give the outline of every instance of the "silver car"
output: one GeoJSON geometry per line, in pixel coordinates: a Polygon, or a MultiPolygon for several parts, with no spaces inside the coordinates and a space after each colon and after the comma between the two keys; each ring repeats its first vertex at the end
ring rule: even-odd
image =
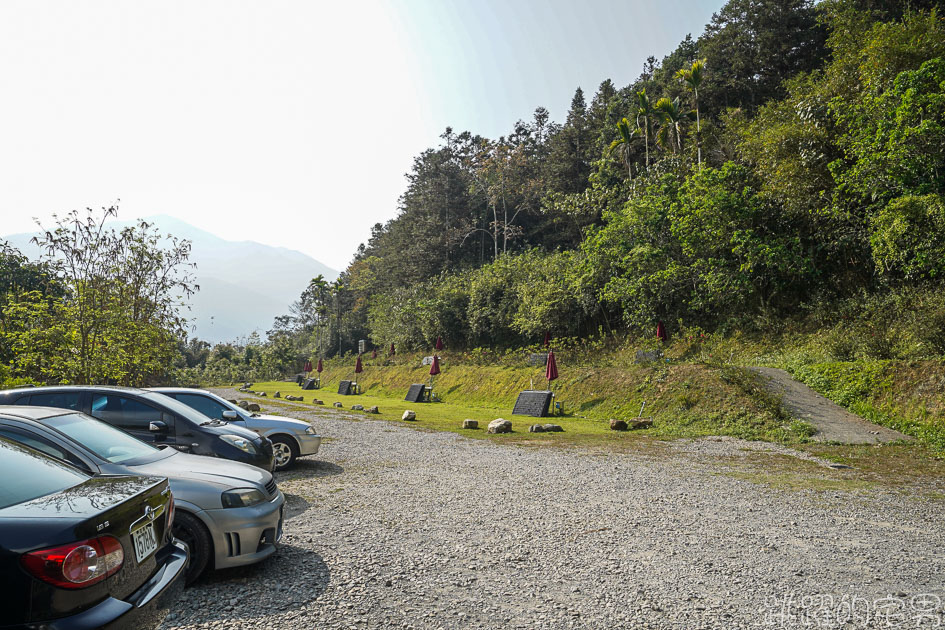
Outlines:
{"type": "Polygon", "coordinates": [[[282,535],[284,498],[271,473],[251,465],[224,459],[183,453],[168,447],[156,448],[110,425],[78,412],[54,408],[26,406],[11,406],[0,409],[0,434],[65,461],[92,474],[137,474],[167,477],[175,500],[176,512],[173,528],[174,536],[188,543],[192,551],[186,580],[192,583],[208,566],[217,569],[239,566],[257,562],[273,554],[282,535]]]}
{"type": "Polygon", "coordinates": [[[274,469],[280,470],[290,467],[298,456],[317,455],[322,439],[309,423],[291,418],[247,412],[236,405],[208,391],[197,389],[164,387],[151,389],[176,399],[212,419],[220,419],[251,430],[269,439],[273,443],[274,469]]]}

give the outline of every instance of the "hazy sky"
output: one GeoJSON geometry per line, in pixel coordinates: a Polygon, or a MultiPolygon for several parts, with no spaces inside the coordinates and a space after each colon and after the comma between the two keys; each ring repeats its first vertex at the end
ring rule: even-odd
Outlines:
{"type": "Polygon", "coordinates": [[[508,132],[516,119],[527,119],[540,104],[561,122],[577,85],[590,97],[605,77],[622,87],[639,75],[645,56],[668,54],[688,32],[696,38],[723,0],[487,0],[259,1],[57,2],[4,0],[0,5],[0,73],[4,94],[0,102],[0,235],[34,230],[33,216],[48,224],[53,213],[120,202],[120,219],[167,213],[232,240],[255,240],[302,251],[337,269],[343,269],[374,223],[393,218],[414,155],[435,144],[446,125],[494,137],[508,132]]]}

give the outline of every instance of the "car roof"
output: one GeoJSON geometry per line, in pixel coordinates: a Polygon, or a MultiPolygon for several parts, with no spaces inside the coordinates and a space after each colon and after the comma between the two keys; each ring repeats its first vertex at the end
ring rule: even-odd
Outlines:
{"type": "Polygon", "coordinates": [[[155,392],[164,393],[168,392],[173,393],[211,393],[207,390],[198,388],[174,387],[152,387],[145,390],[155,392]]]}
{"type": "Polygon", "coordinates": [[[121,386],[89,385],[58,385],[56,386],[36,386],[24,387],[0,391],[1,394],[14,393],[37,393],[47,391],[69,391],[73,390],[80,391],[109,391],[143,394],[147,391],[140,388],[121,386]]]}
{"type": "Polygon", "coordinates": [[[52,417],[76,413],[76,411],[68,409],[48,407],[17,405],[0,407],[0,417],[5,417],[17,419],[24,419],[28,420],[39,421],[52,417]]]}

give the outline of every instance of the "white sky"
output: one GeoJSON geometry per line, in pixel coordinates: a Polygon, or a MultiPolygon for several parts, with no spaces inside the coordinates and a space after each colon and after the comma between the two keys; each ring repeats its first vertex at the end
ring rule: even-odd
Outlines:
{"type": "Polygon", "coordinates": [[[639,74],[645,56],[668,54],[689,31],[696,38],[722,0],[621,1],[511,0],[235,1],[171,1],[57,2],[3,0],[0,11],[0,235],[34,230],[33,216],[48,224],[53,213],[120,202],[120,220],[165,213],[232,240],[251,240],[300,250],[337,269],[343,269],[374,223],[392,218],[414,155],[435,144],[446,125],[494,136],[508,132],[516,119],[529,118],[535,106],[545,105],[560,122],[578,84],[589,100],[604,77],[624,86],[639,74]]]}

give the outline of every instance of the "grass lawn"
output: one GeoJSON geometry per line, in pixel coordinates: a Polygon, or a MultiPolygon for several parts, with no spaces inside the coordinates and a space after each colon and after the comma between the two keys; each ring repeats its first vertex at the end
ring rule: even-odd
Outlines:
{"type": "MultiPolygon", "coordinates": [[[[365,378],[369,388],[367,393],[350,396],[337,395],[337,382],[326,382],[321,390],[303,390],[294,382],[279,381],[255,383],[252,390],[268,393],[264,399],[246,392],[237,398],[273,406],[335,409],[333,404],[340,401],[347,417],[387,421],[420,430],[447,431],[475,439],[488,439],[525,446],[581,447],[613,451],[635,450],[656,456],[663,450],[659,446],[674,438],[725,435],[779,442],[828,460],[852,466],[843,470],[831,470],[810,462],[793,458],[760,454],[752,457],[759,471],[746,473],[740,466],[731,476],[782,489],[829,489],[862,490],[877,486],[908,486],[932,481],[938,485],[945,476],[945,462],[922,444],[859,445],[851,446],[810,442],[805,436],[789,431],[790,422],[760,406],[747,394],[735,395],[737,388],[726,397],[709,403],[716,409],[706,409],[705,401],[699,400],[686,409],[674,406],[656,405],[654,428],[627,432],[611,432],[608,420],[600,417],[581,417],[577,414],[539,418],[511,415],[512,401],[489,404],[488,399],[480,397],[473,403],[463,403],[456,394],[457,384],[444,402],[413,404],[403,400],[407,387],[396,395],[378,386],[382,379],[376,379],[373,388],[365,378]],[[497,418],[504,418],[513,422],[513,433],[494,435],[486,433],[487,423],[497,418]],[[528,433],[529,425],[548,422],[562,425],[564,433],[528,433]],[[273,397],[276,391],[304,397],[303,403],[273,397]],[[463,419],[476,419],[481,427],[475,431],[461,429],[463,419]],[[351,410],[354,404],[379,408],[379,415],[351,410]],[[401,417],[407,408],[417,413],[417,421],[402,421],[401,417]],[[314,398],[322,399],[324,406],[312,405],[314,398]]],[[[670,389],[670,399],[676,400],[678,393],[670,389]]],[[[940,490],[926,488],[932,494],[940,490]]]]}
{"type": "MultiPolygon", "coordinates": [[[[544,418],[535,418],[511,415],[511,406],[469,405],[456,402],[410,403],[399,397],[373,392],[349,396],[337,395],[337,383],[328,384],[320,390],[303,390],[293,382],[277,382],[254,383],[253,390],[267,392],[267,404],[280,400],[281,404],[312,407],[312,400],[317,398],[333,409],[334,402],[340,402],[349,414],[391,421],[399,424],[439,431],[448,431],[474,438],[487,438],[517,441],[552,441],[562,444],[623,444],[650,438],[648,431],[626,432],[612,432],[607,421],[569,416],[556,416],[544,418]],[[489,422],[497,418],[504,418],[513,422],[513,434],[489,435],[486,431],[489,422]],[[563,427],[564,433],[528,433],[529,425],[555,422],[563,427]],[[278,391],[283,395],[290,394],[305,397],[302,403],[274,399],[273,394],[278,391]],[[381,412],[377,415],[351,410],[351,405],[360,404],[366,408],[377,406],[381,412]],[[461,428],[464,419],[478,420],[480,428],[476,430],[465,430],[461,428]],[[417,421],[401,421],[404,410],[416,411],[417,421]]],[[[244,394],[245,399],[261,402],[256,396],[244,394]]]]}

